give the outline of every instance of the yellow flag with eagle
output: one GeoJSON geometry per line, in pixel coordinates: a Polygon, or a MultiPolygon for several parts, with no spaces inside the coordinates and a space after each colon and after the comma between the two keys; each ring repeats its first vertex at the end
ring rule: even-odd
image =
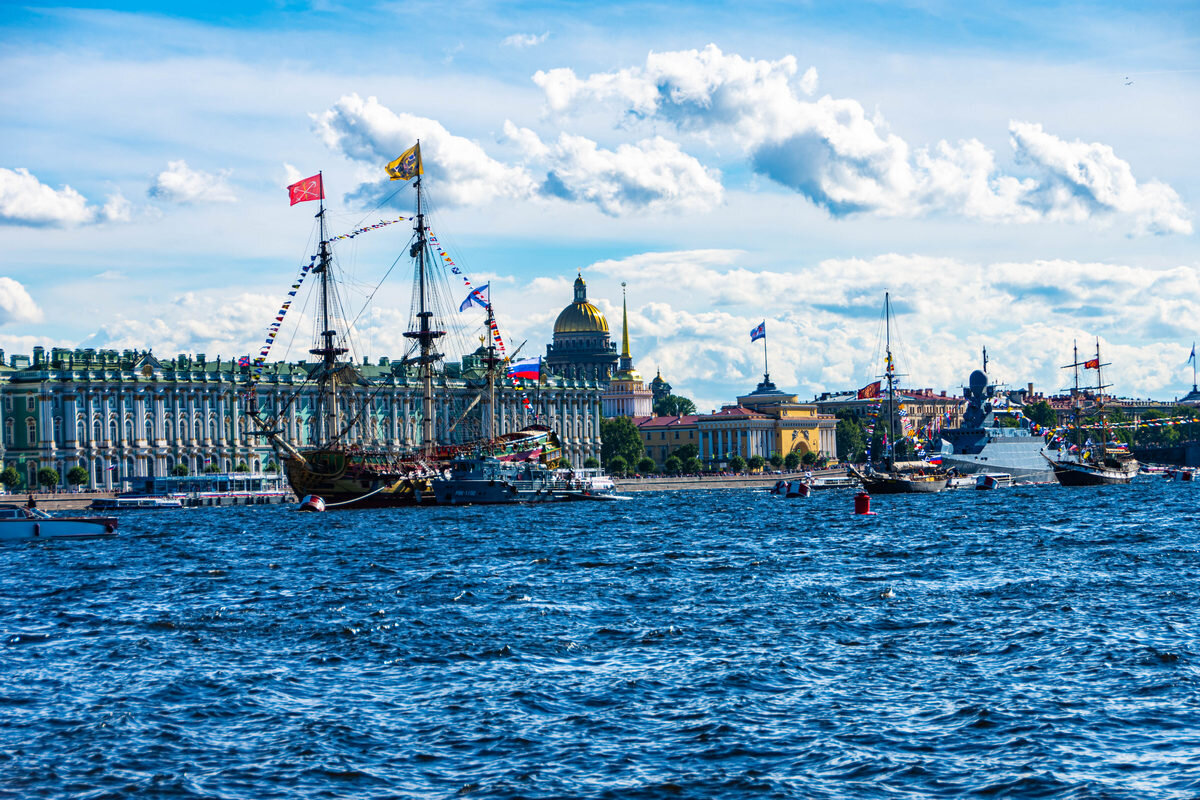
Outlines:
{"type": "Polygon", "coordinates": [[[407,181],[423,173],[419,142],[384,167],[391,180],[398,180],[407,181]]]}

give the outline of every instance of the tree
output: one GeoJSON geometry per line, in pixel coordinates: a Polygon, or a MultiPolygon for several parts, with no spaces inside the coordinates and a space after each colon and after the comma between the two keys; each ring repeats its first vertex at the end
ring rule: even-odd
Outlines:
{"type": "Polygon", "coordinates": [[[804,465],[809,466],[815,464],[818,459],[816,453],[810,451],[805,453],[801,459],[801,461],[804,465]]]}
{"type": "Polygon", "coordinates": [[[21,475],[14,467],[10,466],[4,469],[0,474],[0,481],[5,487],[9,491],[19,488],[23,482],[21,475]]]}
{"type": "Polygon", "coordinates": [[[693,457],[686,460],[683,465],[683,470],[689,474],[700,474],[703,470],[703,465],[697,457],[693,457]]]}
{"type": "Polygon", "coordinates": [[[1024,412],[1025,416],[1042,426],[1052,428],[1057,426],[1057,416],[1052,408],[1046,400],[1040,400],[1024,407],[1024,412]]]}
{"type": "Polygon", "coordinates": [[[267,465],[264,472],[271,473],[275,473],[279,471],[278,465],[274,461],[270,461],[267,465]]]}
{"type": "Polygon", "coordinates": [[[912,460],[915,455],[915,449],[911,441],[905,438],[899,438],[895,443],[893,456],[896,461],[901,461],[912,460]]]}
{"type": "Polygon", "coordinates": [[[619,476],[624,476],[628,469],[628,462],[621,456],[615,456],[608,462],[609,464],[608,469],[611,474],[619,476]]]}
{"type": "Polygon", "coordinates": [[[739,455],[734,455],[729,461],[729,467],[734,472],[743,472],[746,466],[746,461],[739,455]]]}
{"type": "Polygon", "coordinates": [[[235,470],[240,473],[246,473],[250,471],[248,464],[244,461],[241,461],[236,464],[235,470]]]}
{"type": "Polygon", "coordinates": [[[780,469],[784,463],[784,457],[777,452],[773,452],[768,459],[773,468],[780,469]]]}
{"type": "Polygon", "coordinates": [[[590,457],[584,461],[583,467],[589,469],[595,469],[600,467],[600,462],[596,458],[590,457]]]}
{"type": "Polygon", "coordinates": [[[665,460],[663,471],[667,474],[679,474],[683,469],[684,462],[677,456],[673,454],[665,460]]]}
{"type": "Polygon", "coordinates": [[[766,460],[760,455],[753,455],[747,461],[747,466],[753,471],[759,471],[765,466],[766,460]]]}
{"type": "Polygon", "coordinates": [[[69,470],[67,474],[67,483],[74,487],[78,487],[90,481],[90,473],[85,467],[77,465],[69,470]]]}
{"type": "Polygon", "coordinates": [[[839,456],[849,462],[854,463],[860,462],[865,458],[866,444],[866,436],[857,419],[849,415],[838,418],[836,429],[836,445],[839,456]]]}
{"type": "Polygon", "coordinates": [[[187,476],[189,473],[188,467],[181,463],[176,465],[171,469],[170,474],[173,476],[187,476]]]}
{"type": "Polygon", "coordinates": [[[648,457],[642,457],[637,463],[637,473],[645,475],[654,473],[656,466],[654,461],[648,457]]]}
{"type": "Polygon", "coordinates": [[[693,401],[688,398],[671,394],[663,398],[656,403],[653,408],[654,414],[658,416],[679,416],[696,414],[696,407],[693,401]]]}
{"type": "Polygon", "coordinates": [[[208,474],[215,474],[220,472],[219,466],[215,463],[210,463],[205,466],[204,472],[208,474]]]}
{"type": "Polygon", "coordinates": [[[640,432],[630,419],[626,417],[619,417],[611,419],[601,420],[601,430],[602,448],[601,453],[602,461],[611,464],[612,460],[618,456],[622,457],[626,464],[635,464],[644,455],[644,447],[640,432]]]}
{"type": "Polygon", "coordinates": [[[699,454],[699,447],[694,443],[686,443],[671,452],[682,461],[686,461],[691,458],[698,458],[699,454]]]}
{"type": "Polygon", "coordinates": [[[788,453],[784,459],[784,466],[789,470],[795,470],[799,465],[801,461],[801,455],[794,451],[788,453]]]}
{"type": "Polygon", "coordinates": [[[37,481],[40,487],[46,489],[50,489],[58,485],[60,478],[59,474],[56,469],[49,467],[42,467],[37,472],[37,481]]]}
{"type": "Polygon", "coordinates": [[[571,469],[572,465],[570,461],[564,458],[560,458],[558,461],[558,467],[562,469],[571,469]]]}

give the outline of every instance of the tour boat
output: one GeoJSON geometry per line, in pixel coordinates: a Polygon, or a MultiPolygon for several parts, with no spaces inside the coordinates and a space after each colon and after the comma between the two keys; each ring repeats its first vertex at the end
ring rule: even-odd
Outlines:
{"type": "Polygon", "coordinates": [[[0,540],[37,539],[70,539],[102,537],[116,535],[117,519],[108,517],[54,517],[36,508],[10,504],[0,504],[0,540]]]}

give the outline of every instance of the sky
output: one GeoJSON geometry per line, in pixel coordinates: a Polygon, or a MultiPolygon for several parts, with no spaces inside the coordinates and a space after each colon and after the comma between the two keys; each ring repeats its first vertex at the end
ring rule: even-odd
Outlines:
{"type": "MultiPolygon", "coordinates": [[[[999,3],[909,2],[589,3],[279,2],[4,4],[0,29],[0,345],[9,355],[43,347],[131,348],[229,358],[256,353],[316,239],[314,202],[288,206],[287,184],[322,172],[331,235],[412,213],[413,187],[388,181],[383,166],[420,138],[433,233],[473,285],[489,284],[502,334],[524,356],[542,353],[579,273],[619,339],[622,283],[627,293],[633,359],[647,380],[657,372],[706,412],[745,394],[762,378],[764,351],[748,332],[765,319],[771,379],[802,398],[861,387],[880,375],[883,295],[889,293],[895,314],[891,332],[905,385],[958,392],[986,346],[993,379],[1053,393],[1068,386],[1073,343],[1090,355],[1099,343],[1116,394],[1170,400],[1192,388],[1190,355],[1200,322],[1200,158],[1200,8],[1193,3],[999,3]]],[[[335,243],[356,357],[403,356],[411,295],[410,224],[401,222],[335,243]]],[[[287,315],[269,358],[306,359],[314,325],[308,280],[287,315]]],[[[458,355],[482,329],[482,312],[454,310],[458,355]]]]}

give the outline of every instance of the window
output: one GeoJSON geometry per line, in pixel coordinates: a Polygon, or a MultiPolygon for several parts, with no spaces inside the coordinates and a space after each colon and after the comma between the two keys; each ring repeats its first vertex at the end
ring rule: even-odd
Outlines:
{"type": "Polygon", "coordinates": [[[10,412],[13,410],[12,396],[6,394],[4,398],[4,410],[10,412]]]}
{"type": "Polygon", "coordinates": [[[13,445],[14,431],[14,423],[12,419],[8,419],[5,424],[5,444],[10,447],[13,445]]]}
{"type": "Polygon", "coordinates": [[[54,442],[56,446],[62,446],[63,442],[63,419],[60,417],[55,417],[53,421],[53,432],[54,442]]]}
{"type": "Polygon", "coordinates": [[[35,419],[31,418],[27,418],[27,446],[34,447],[37,443],[37,428],[35,419]]]}

